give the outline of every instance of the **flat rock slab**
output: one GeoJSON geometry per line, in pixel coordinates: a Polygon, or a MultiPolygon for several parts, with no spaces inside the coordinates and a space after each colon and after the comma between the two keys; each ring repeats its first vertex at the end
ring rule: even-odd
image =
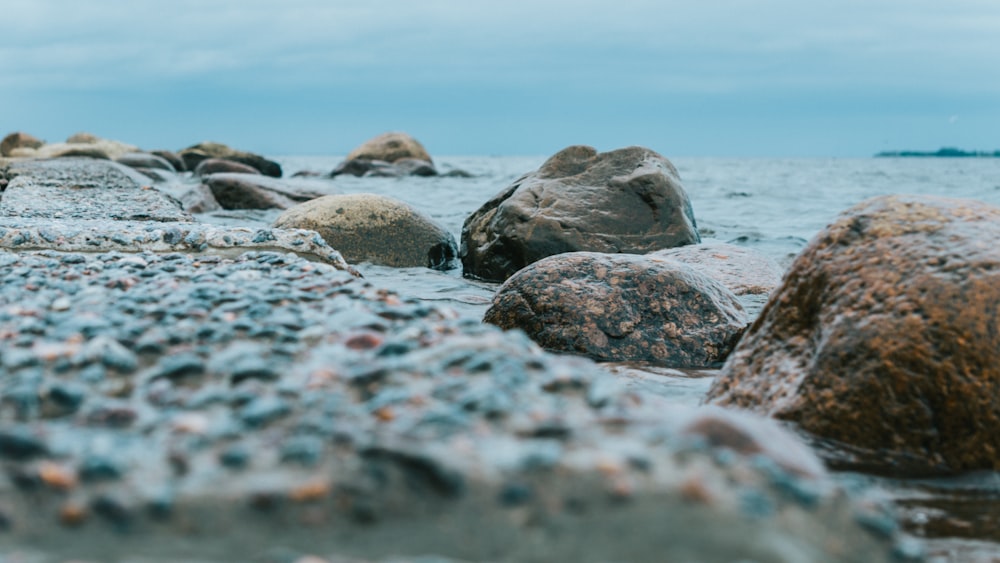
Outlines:
{"type": "Polygon", "coordinates": [[[13,217],[163,221],[191,221],[192,217],[182,209],[180,203],[163,193],[138,181],[135,172],[114,162],[82,158],[65,158],[49,160],[32,160],[17,162],[7,169],[8,185],[0,200],[0,216],[13,217]]]}
{"type": "Polygon", "coordinates": [[[56,220],[12,218],[0,218],[0,249],[19,252],[45,250],[92,253],[114,251],[128,253],[136,252],[203,254],[234,257],[248,251],[266,251],[291,252],[306,259],[331,264],[339,269],[355,272],[345,261],[339,252],[332,248],[316,232],[300,229],[252,228],[214,225],[202,223],[81,220],[56,220]]]}
{"type": "MultiPolygon", "coordinates": [[[[31,254],[0,253],[0,532],[0,553],[41,551],[53,562],[67,559],[169,561],[249,561],[280,546],[313,554],[376,559],[426,553],[474,561],[887,561],[900,546],[891,517],[834,487],[807,450],[791,448],[779,457],[722,418],[687,418],[651,395],[627,391],[591,362],[545,354],[521,333],[508,333],[370,286],[342,270],[283,254],[256,252],[229,259],[207,256],[108,253],[92,255],[46,252],[31,254]]],[[[749,422],[781,430],[762,418],[749,422]]]]}

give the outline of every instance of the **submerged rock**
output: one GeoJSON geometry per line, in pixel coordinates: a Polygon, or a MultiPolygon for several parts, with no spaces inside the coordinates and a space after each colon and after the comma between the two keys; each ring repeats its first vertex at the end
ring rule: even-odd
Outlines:
{"type": "Polygon", "coordinates": [[[583,354],[596,359],[617,361],[638,360],[674,367],[706,367],[722,362],[746,327],[748,319],[736,296],[718,282],[679,262],[663,258],[655,259],[636,255],[577,252],[558,255],[538,261],[512,276],[498,291],[483,321],[506,329],[520,328],[546,349],[583,354]]]}
{"type": "Polygon", "coordinates": [[[348,195],[331,195],[312,200],[287,210],[274,223],[274,227],[308,229],[318,232],[330,245],[339,250],[350,263],[369,262],[395,267],[426,267],[436,269],[448,269],[454,267],[457,249],[453,236],[434,221],[402,201],[374,194],[352,194],[348,195]]]}
{"type": "Polygon", "coordinates": [[[203,179],[204,184],[211,190],[216,201],[225,209],[287,209],[301,203],[327,195],[331,195],[337,191],[327,183],[318,180],[300,179],[277,179],[255,174],[229,173],[214,173],[203,179]]]}
{"type": "Polygon", "coordinates": [[[254,167],[238,162],[215,158],[208,158],[198,163],[193,172],[194,176],[205,176],[218,173],[238,173],[254,175],[261,175],[261,173],[254,167]]]}
{"type": "Polygon", "coordinates": [[[177,171],[175,167],[166,159],[160,156],[149,153],[127,153],[117,158],[114,161],[129,167],[139,169],[154,169],[167,171],[173,173],[177,171]]]}
{"type": "Polygon", "coordinates": [[[1000,332],[997,309],[1000,305],[1000,254],[994,241],[1000,236],[1000,208],[980,202],[921,196],[890,196],[871,199],[850,209],[816,237],[797,258],[764,311],[731,356],[708,396],[711,403],[745,409],[794,422],[812,434],[870,452],[865,462],[898,469],[963,471],[1000,468],[1000,332]]]}
{"type": "Polygon", "coordinates": [[[593,147],[571,146],[554,155],[536,171],[522,177],[467,218],[462,229],[461,256],[466,275],[490,281],[503,281],[516,271],[545,257],[566,252],[583,251],[642,254],[661,249],[700,242],[690,203],[673,166],[668,160],[647,148],[631,147],[600,154],[593,147]]]}

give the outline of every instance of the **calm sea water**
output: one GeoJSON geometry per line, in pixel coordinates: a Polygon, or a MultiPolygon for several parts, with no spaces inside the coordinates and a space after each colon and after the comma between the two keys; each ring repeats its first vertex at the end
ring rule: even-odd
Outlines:
{"type": "MultiPolygon", "coordinates": [[[[871,196],[905,193],[967,198],[1000,205],[1000,159],[758,159],[672,158],[688,193],[703,237],[751,247],[766,253],[785,268],[815,234],[834,219],[839,212],[871,196]]],[[[927,539],[931,551],[939,561],[1000,561],[1000,473],[981,473],[946,479],[922,480],[896,480],[856,474],[840,474],[843,480],[872,482],[884,488],[901,509],[906,527],[927,539]]],[[[540,166],[545,157],[443,157],[436,159],[439,170],[461,169],[473,174],[474,178],[338,178],[330,181],[344,193],[370,192],[399,198],[430,215],[460,239],[461,226],[467,216],[519,176],[540,166]]],[[[422,268],[396,269],[362,264],[358,267],[371,282],[412,296],[450,306],[461,314],[480,319],[497,286],[463,279],[460,270],[437,272],[422,268]]],[[[629,377],[633,384],[666,395],[680,403],[697,404],[711,383],[712,372],[683,373],[640,366],[616,365],[608,368],[629,377]]],[[[288,157],[277,157],[287,176],[301,170],[328,172],[342,159],[338,157],[288,157]]],[[[253,219],[268,224],[275,214],[263,213],[253,219]]]]}

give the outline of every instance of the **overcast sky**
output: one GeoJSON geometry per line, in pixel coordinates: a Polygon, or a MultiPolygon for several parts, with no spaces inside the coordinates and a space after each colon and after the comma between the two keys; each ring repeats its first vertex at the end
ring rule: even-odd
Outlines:
{"type": "Polygon", "coordinates": [[[638,143],[670,156],[866,156],[883,149],[935,149],[944,145],[973,149],[1000,149],[1000,3],[996,0],[502,0],[281,0],[156,0],[3,0],[0,10],[0,135],[19,129],[53,142],[81,130],[151,148],[177,149],[207,139],[262,153],[336,155],[385,130],[405,130],[421,140],[433,155],[548,155],[570,144],[591,144],[602,150],[638,143]]]}

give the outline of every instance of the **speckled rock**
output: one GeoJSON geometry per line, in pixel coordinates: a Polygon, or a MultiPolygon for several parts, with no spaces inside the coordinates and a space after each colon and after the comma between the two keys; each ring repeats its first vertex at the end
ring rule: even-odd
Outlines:
{"type": "Polygon", "coordinates": [[[661,250],[649,254],[650,259],[667,258],[682,262],[720,282],[734,293],[752,317],[756,317],[763,307],[772,291],[777,288],[781,281],[783,271],[770,257],[758,251],[749,248],[718,242],[704,242],[699,244],[661,250]]]}
{"type": "Polygon", "coordinates": [[[427,267],[437,269],[448,269],[456,266],[457,247],[451,234],[431,219],[402,201],[374,194],[327,195],[284,211],[274,223],[274,227],[308,229],[315,230],[332,246],[341,252],[350,263],[367,262],[396,267],[427,267]]]}
{"type": "Polygon", "coordinates": [[[541,260],[516,273],[501,286],[483,320],[506,329],[520,328],[546,349],[582,354],[601,360],[642,360],[673,367],[705,367],[722,363],[749,321],[735,295],[718,282],[682,263],[664,258],[652,259],[638,255],[577,252],[562,254],[541,260]]]}
{"type": "Polygon", "coordinates": [[[179,202],[158,190],[139,184],[146,178],[129,168],[112,162],[79,158],[63,158],[51,160],[33,160],[17,162],[8,168],[9,183],[0,202],[0,217],[100,219],[161,221],[191,221],[190,215],[183,211],[179,202]]]}
{"type": "Polygon", "coordinates": [[[234,173],[214,173],[201,180],[212,192],[216,200],[224,209],[288,209],[300,203],[315,199],[322,196],[335,194],[337,190],[330,183],[319,180],[298,178],[276,179],[261,175],[234,173]]]}
{"type": "Polygon", "coordinates": [[[673,165],[666,159],[649,149],[632,147],[599,154],[592,147],[572,146],[554,155],[537,170],[520,178],[466,219],[461,234],[461,257],[467,276],[501,282],[518,270],[540,259],[560,253],[578,251],[643,254],[655,250],[700,242],[690,203],[673,165]]]}
{"type": "Polygon", "coordinates": [[[93,253],[113,251],[128,253],[152,252],[157,253],[173,253],[180,252],[191,255],[235,256],[251,250],[291,252],[309,260],[326,263],[342,270],[354,271],[335,250],[314,232],[300,229],[255,229],[184,222],[147,222],[13,218],[0,218],[0,249],[18,252],[44,250],[54,250],[66,252],[93,253]]]}
{"type": "Polygon", "coordinates": [[[1000,252],[995,242],[1000,235],[1000,209],[982,202],[918,196],[891,196],[871,199],[848,210],[810,243],[795,261],[771,301],[730,358],[708,396],[713,404],[743,408],[794,422],[807,431],[872,453],[868,462],[896,469],[945,470],[1000,469],[1000,352],[1000,252]]]}
{"type": "Polygon", "coordinates": [[[194,170],[201,161],[211,158],[228,160],[248,165],[256,169],[263,175],[274,177],[282,177],[282,171],[279,164],[260,155],[244,151],[235,150],[225,144],[210,142],[203,142],[181,150],[178,154],[183,161],[187,170],[194,170]]]}
{"type": "Polygon", "coordinates": [[[545,354],[521,334],[454,318],[450,312],[380,290],[332,267],[274,253],[249,253],[230,259],[171,254],[0,253],[0,394],[0,515],[4,524],[0,553],[41,551],[48,560],[255,561],[279,545],[293,552],[381,559],[398,554],[430,553],[472,561],[563,562],[634,561],[889,562],[903,540],[883,506],[837,488],[821,468],[810,472],[754,443],[755,431],[733,441],[728,422],[705,423],[705,415],[667,408],[654,397],[607,386],[607,374],[588,361],[545,354]]]}
{"type": "Polygon", "coordinates": [[[358,159],[382,161],[393,163],[402,159],[417,159],[429,163],[433,166],[431,157],[421,143],[408,134],[400,132],[387,132],[368,140],[350,152],[344,160],[349,161],[358,159]]]}
{"type": "Polygon", "coordinates": [[[256,175],[262,174],[254,167],[238,162],[216,158],[208,158],[198,163],[193,172],[195,176],[205,176],[217,173],[238,173],[256,175]]]}
{"type": "Polygon", "coordinates": [[[171,162],[164,158],[155,154],[138,152],[136,153],[127,153],[115,159],[116,162],[132,168],[141,169],[151,169],[164,170],[173,173],[177,171],[171,162]]]}
{"type": "Polygon", "coordinates": [[[23,148],[33,150],[42,146],[45,142],[29,134],[22,132],[14,132],[9,134],[0,141],[0,156],[11,156],[14,149],[23,148]]]}

